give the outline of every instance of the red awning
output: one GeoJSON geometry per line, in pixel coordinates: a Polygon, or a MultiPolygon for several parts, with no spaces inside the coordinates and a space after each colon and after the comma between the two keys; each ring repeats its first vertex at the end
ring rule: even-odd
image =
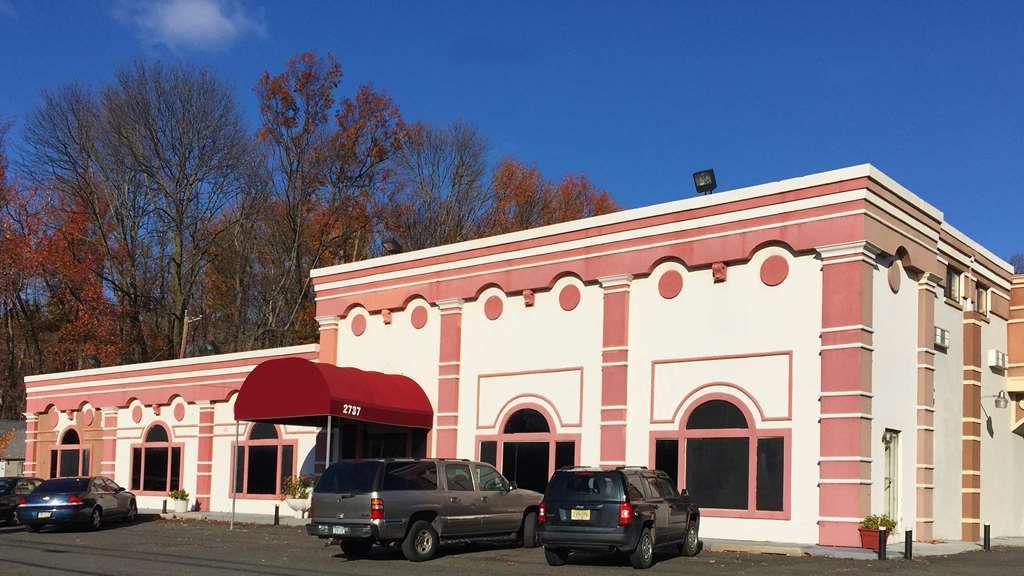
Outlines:
{"type": "Polygon", "coordinates": [[[237,396],[234,409],[236,420],[260,421],[321,426],[327,415],[360,421],[407,427],[431,428],[433,417],[432,407],[425,393],[415,381],[405,376],[380,373],[313,362],[300,358],[280,358],[266,361],[258,365],[246,378],[237,396]]]}

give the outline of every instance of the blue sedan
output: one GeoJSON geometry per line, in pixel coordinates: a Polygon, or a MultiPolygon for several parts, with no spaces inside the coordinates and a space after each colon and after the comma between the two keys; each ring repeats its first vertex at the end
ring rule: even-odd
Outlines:
{"type": "Polygon", "coordinates": [[[20,497],[16,513],[20,522],[33,532],[37,531],[45,525],[70,524],[85,526],[94,529],[100,528],[104,521],[114,519],[133,521],[137,513],[136,496],[104,476],[50,479],[43,482],[30,494],[20,497]]]}

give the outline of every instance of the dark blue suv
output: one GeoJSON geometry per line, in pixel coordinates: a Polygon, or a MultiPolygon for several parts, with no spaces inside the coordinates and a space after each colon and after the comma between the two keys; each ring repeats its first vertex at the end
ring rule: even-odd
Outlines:
{"type": "Polygon", "coordinates": [[[700,513],[685,491],[681,495],[667,474],[642,467],[625,467],[614,470],[591,468],[569,468],[556,471],[549,483],[538,515],[540,543],[544,546],[547,562],[553,566],[563,565],[572,550],[598,550],[627,553],[634,568],[648,568],[653,564],[654,548],[674,546],[684,555],[691,556],[698,554],[702,547],[699,537],[700,513]]]}

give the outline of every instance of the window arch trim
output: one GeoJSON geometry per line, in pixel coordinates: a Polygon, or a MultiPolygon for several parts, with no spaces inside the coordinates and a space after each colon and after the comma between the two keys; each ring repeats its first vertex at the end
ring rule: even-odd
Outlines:
{"type": "Polygon", "coordinates": [[[240,498],[259,500],[279,500],[281,496],[282,469],[285,464],[284,447],[291,446],[291,476],[300,476],[298,452],[298,440],[286,438],[282,425],[272,424],[277,435],[275,439],[250,439],[257,422],[249,422],[246,427],[244,434],[237,443],[232,441],[231,446],[230,471],[228,475],[229,494],[236,495],[240,498]],[[273,494],[249,493],[249,466],[250,448],[268,446],[277,447],[275,472],[276,488],[273,494]],[[242,490],[236,490],[236,469],[239,451],[242,451],[242,473],[238,479],[241,483],[242,490]]]}
{"type": "Polygon", "coordinates": [[[91,446],[84,443],[82,434],[75,425],[68,425],[59,435],[57,442],[50,451],[50,478],[84,476],[91,475],[91,459],[92,453],[91,446]],[[73,453],[77,456],[77,463],[73,474],[64,474],[64,458],[70,458],[73,453]],[[78,441],[73,444],[65,443],[65,439],[69,433],[74,433],[78,441]]]}

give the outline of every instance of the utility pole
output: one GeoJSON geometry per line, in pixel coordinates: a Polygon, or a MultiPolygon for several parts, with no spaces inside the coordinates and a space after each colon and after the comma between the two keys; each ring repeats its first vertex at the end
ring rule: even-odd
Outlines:
{"type": "Polygon", "coordinates": [[[190,323],[200,320],[202,315],[192,318],[189,317],[187,308],[186,308],[183,320],[182,334],[179,354],[179,358],[184,358],[186,350],[188,331],[188,327],[190,323]]]}

